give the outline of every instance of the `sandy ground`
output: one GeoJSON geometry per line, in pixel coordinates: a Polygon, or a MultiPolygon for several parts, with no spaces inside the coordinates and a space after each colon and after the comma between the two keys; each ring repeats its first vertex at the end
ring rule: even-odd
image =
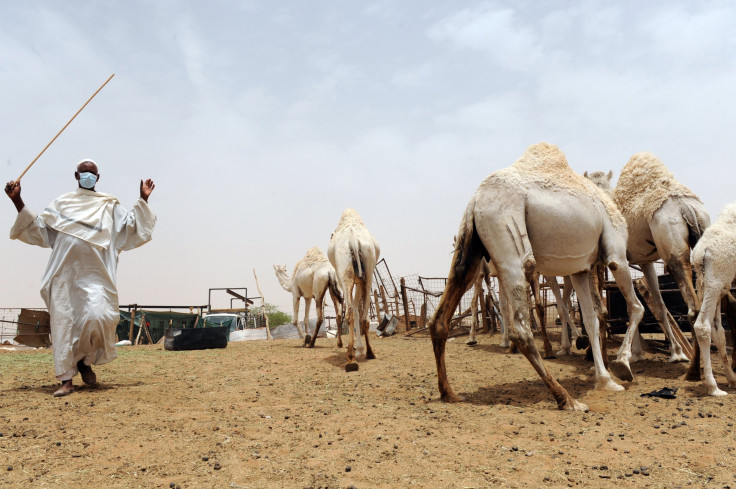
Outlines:
{"type": "MultiPolygon", "coordinates": [[[[723,398],[707,397],[701,384],[681,380],[687,365],[666,363],[664,353],[651,353],[633,369],[638,378],[623,393],[595,393],[589,365],[580,354],[546,362],[550,370],[572,394],[591,406],[590,413],[561,412],[524,357],[507,354],[496,345],[500,338],[481,335],[479,345],[471,349],[459,338],[448,343],[448,372],[455,391],[466,397],[466,402],[448,405],[438,400],[434,359],[428,337],[373,339],[376,360],[360,362],[360,371],[348,374],[343,371],[344,351],[336,348],[334,339],[321,339],[313,350],[302,348],[297,340],[233,342],[224,350],[169,352],[158,346],[122,347],[117,361],[96,368],[100,387],[79,389],[67,398],[51,398],[54,388],[50,351],[0,352],[0,487],[123,488],[388,488],[403,487],[454,488],[507,487],[736,487],[736,465],[733,460],[736,391],[723,398]],[[646,398],[640,394],[665,386],[679,388],[676,400],[646,398]]],[[[717,379],[723,387],[722,367],[716,362],[717,379]]]]}

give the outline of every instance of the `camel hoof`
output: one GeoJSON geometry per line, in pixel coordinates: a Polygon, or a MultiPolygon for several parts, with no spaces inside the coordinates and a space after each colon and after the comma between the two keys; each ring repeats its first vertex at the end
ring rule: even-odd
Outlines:
{"type": "Polygon", "coordinates": [[[612,373],[618,378],[623,381],[633,381],[633,374],[628,364],[620,360],[614,360],[609,363],[609,368],[612,373]]]}
{"type": "Polygon", "coordinates": [[[588,412],[589,410],[587,405],[578,401],[574,399],[571,399],[571,402],[566,403],[562,409],[568,411],[573,411],[588,412]]]}
{"type": "Polygon", "coordinates": [[[571,353],[569,349],[562,349],[556,352],[557,357],[558,356],[566,356],[571,354],[571,353]]]}
{"type": "Polygon", "coordinates": [[[590,346],[590,342],[587,336],[578,336],[575,341],[576,348],[579,350],[583,350],[589,347],[590,346]]]}
{"type": "Polygon", "coordinates": [[[502,348],[509,348],[511,343],[508,341],[503,341],[498,345],[502,348]]]}
{"type": "Polygon", "coordinates": [[[555,354],[551,353],[550,353],[543,355],[543,359],[548,360],[556,359],[557,358],[555,354]]]}
{"type": "Polygon", "coordinates": [[[345,371],[348,372],[354,372],[359,370],[359,367],[357,363],[349,363],[345,365],[345,371]]]}
{"type": "Polygon", "coordinates": [[[466,343],[467,346],[473,346],[477,345],[477,341],[475,340],[467,340],[466,343]]]}
{"type": "Polygon", "coordinates": [[[371,351],[370,351],[366,353],[366,358],[367,360],[371,360],[376,358],[374,353],[371,351]]]}
{"type": "Polygon", "coordinates": [[[712,389],[713,390],[709,389],[708,395],[717,397],[720,396],[725,396],[728,394],[724,391],[723,391],[716,386],[712,389]]]}
{"type": "Polygon", "coordinates": [[[449,403],[453,403],[464,402],[464,398],[461,397],[454,394],[450,395],[441,396],[441,401],[449,403]]]}
{"type": "Polygon", "coordinates": [[[684,363],[689,362],[689,360],[685,354],[683,353],[673,353],[670,357],[668,361],[670,363],[684,363]]]}
{"type": "Polygon", "coordinates": [[[304,345],[307,346],[311,341],[311,335],[309,335],[307,334],[304,338],[304,345]]]}
{"type": "Polygon", "coordinates": [[[611,379],[605,379],[607,380],[602,380],[598,383],[596,383],[595,390],[601,391],[616,392],[624,391],[625,389],[624,387],[618,384],[611,379]]]}

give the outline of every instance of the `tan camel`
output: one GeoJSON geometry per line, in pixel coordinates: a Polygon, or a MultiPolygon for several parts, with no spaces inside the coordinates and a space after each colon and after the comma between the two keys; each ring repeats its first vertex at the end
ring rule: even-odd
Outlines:
{"type": "MultiPolygon", "coordinates": [[[[729,293],[731,285],[736,277],[736,203],[731,203],[723,209],[714,224],[706,229],[693,249],[692,257],[697,276],[697,289],[702,303],[694,327],[704,367],[704,382],[710,396],[723,396],[727,393],[719,389],[713,375],[710,351],[712,333],[719,357],[723,363],[726,376],[730,387],[736,387],[736,377],[729,362],[726,347],[725,332],[721,323],[721,309],[722,299],[729,293]]],[[[731,323],[732,333],[735,326],[731,323]]]]}
{"type": "Polygon", "coordinates": [[[460,225],[458,240],[446,286],[435,314],[429,322],[438,374],[438,384],[442,401],[460,401],[459,397],[452,391],[446,374],[445,353],[449,321],[462,295],[476,276],[482,257],[491,259],[498,273],[501,292],[506,297],[509,335],[521,352],[525,355],[554,396],[560,409],[573,410],[587,410],[587,406],[572,398],[545,367],[530,330],[527,288],[535,270],[546,276],[570,276],[578,298],[591,342],[595,366],[596,390],[624,390],[615,383],[604,366],[598,336],[599,324],[593,307],[590,272],[592,265],[600,260],[607,264],[626,299],[632,327],[637,327],[644,310],[635,295],[626,260],[626,228],[624,219],[607,196],[593,184],[570,168],[563,153],[555,146],[541,142],[530,147],[511,167],[497,171],[484,180],[468,204],[460,225]]]}
{"type": "Polygon", "coordinates": [[[335,232],[332,234],[328,248],[328,257],[336,272],[338,282],[344,294],[345,316],[349,332],[345,370],[349,372],[358,370],[354,345],[357,337],[357,354],[368,359],[376,358],[369,344],[368,332],[369,328],[368,314],[370,307],[370,295],[374,270],[380,254],[379,244],[366,228],[361,218],[354,209],[348,208],[342,214],[335,232]],[[365,347],[361,342],[361,333],[365,339],[365,347]]]}
{"type": "Polygon", "coordinates": [[[274,265],[275,272],[281,286],[286,290],[292,293],[293,305],[293,323],[298,329],[300,336],[304,337],[306,346],[313,348],[324,318],[324,298],[328,289],[332,298],[336,312],[337,332],[337,346],[342,348],[341,331],[341,312],[342,296],[339,289],[335,271],[325,255],[318,247],[313,247],[307,251],[303,259],[296,264],[291,278],[288,277],[286,266],[274,265]],[[317,321],[313,336],[309,336],[309,313],[311,302],[314,297],[317,314],[317,321]],[[298,316],[301,297],[305,299],[304,326],[307,334],[298,325],[298,316]]]}
{"type": "MultiPolygon", "coordinates": [[[[654,262],[661,258],[674,278],[683,297],[688,306],[688,318],[692,326],[698,313],[700,305],[692,283],[692,268],[690,262],[690,251],[710,223],[710,218],[703,204],[695,194],[679,182],[657,157],[646,151],[634,155],[623,168],[614,192],[614,200],[626,220],[628,231],[627,252],[631,263],[639,266],[643,271],[647,287],[651,294],[659,317],[664,319],[660,324],[670,343],[670,362],[687,361],[687,357],[675,337],[667,318],[666,308],[660,292],[654,262]]],[[[638,336],[636,329],[629,328],[615,360],[611,364],[611,369],[617,377],[623,380],[634,380],[629,364],[641,359],[640,347],[632,350],[632,343],[638,336]]],[[[686,378],[693,380],[700,379],[699,362],[699,350],[694,348],[695,354],[686,378]]]]}

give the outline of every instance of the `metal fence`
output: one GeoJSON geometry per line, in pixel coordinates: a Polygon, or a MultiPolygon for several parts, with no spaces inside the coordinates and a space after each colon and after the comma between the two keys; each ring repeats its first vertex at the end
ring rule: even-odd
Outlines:
{"type": "MultiPolygon", "coordinates": [[[[19,345],[14,340],[18,333],[18,324],[21,308],[0,308],[0,344],[5,344],[6,342],[13,345],[19,345]]],[[[45,311],[45,308],[23,308],[32,310],[45,311]]]]}

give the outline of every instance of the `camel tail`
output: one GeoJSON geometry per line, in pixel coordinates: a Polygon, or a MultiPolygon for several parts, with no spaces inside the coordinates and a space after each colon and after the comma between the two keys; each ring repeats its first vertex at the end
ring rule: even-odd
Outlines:
{"type": "Polygon", "coordinates": [[[490,261],[490,256],[482,244],[475,228],[474,213],[474,203],[470,203],[467,207],[462,219],[458,232],[456,241],[455,252],[451,272],[459,276],[464,276],[467,272],[467,268],[470,264],[475,262],[475,257],[480,253],[490,261]]]}
{"type": "Polygon", "coordinates": [[[337,282],[336,274],[333,269],[329,273],[329,278],[328,283],[329,289],[332,295],[337,299],[339,303],[343,304],[343,298],[337,282]]]}
{"type": "Polygon", "coordinates": [[[703,254],[702,261],[695,266],[696,272],[696,282],[695,286],[697,295],[700,303],[702,304],[704,293],[704,281],[705,271],[707,267],[707,264],[710,260],[709,254],[707,250],[703,254]]]}
{"type": "Polygon", "coordinates": [[[362,257],[360,242],[356,239],[350,241],[350,250],[353,268],[356,277],[360,278],[364,278],[363,255],[362,257]]]}
{"type": "Polygon", "coordinates": [[[697,243],[702,236],[709,224],[701,213],[696,210],[690,202],[685,201],[680,203],[680,209],[683,217],[688,227],[688,238],[690,249],[694,248],[697,243]]]}

